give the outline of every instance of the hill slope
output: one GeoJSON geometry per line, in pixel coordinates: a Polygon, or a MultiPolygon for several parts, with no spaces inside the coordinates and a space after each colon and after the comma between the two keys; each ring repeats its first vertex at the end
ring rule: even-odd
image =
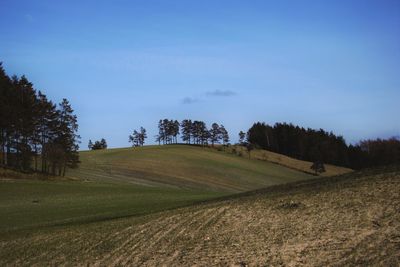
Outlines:
{"type": "Polygon", "coordinates": [[[63,180],[41,181],[39,175],[28,175],[0,169],[0,228],[0,233],[10,231],[33,230],[39,227],[90,222],[129,216],[137,216],[179,207],[230,194],[263,187],[270,185],[312,178],[312,176],[274,164],[232,155],[212,149],[190,146],[177,145],[173,146],[153,146],[138,148],[114,149],[98,151],[81,152],[82,163],[79,169],[67,172],[68,176],[76,181],[63,180]]]}
{"type": "Polygon", "coordinates": [[[139,185],[97,182],[67,181],[31,180],[23,179],[4,179],[0,168],[0,236],[4,232],[26,230],[33,231],[38,228],[48,227],[57,225],[76,224],[113,219],[122,217],[143,215],[188,205],[208,199],[219,197],[226,194],[218,192],[209,192],[205,190],[186,189],[151,187],[139,185]]]}
{"type": "Polygon", "coordinates": [[[136,218],[130,218],[63,228],[42,230],[29,235],[11,236],[4,235],[0,239],[0,265],[42,264],[59,265],[67,262],[72,265],[86,264],[118,266],[122,265],[145,266],[164,265],[168,266],[213,265],[242,265],[259,266],[263,265],[310,266],[347,266],[351,265],[366,266],[370,265],[389,266],[396,266],[400,260],[400,171],[395,169],[384,172],[355,173],[334,178],[323,178],[272,187],[228,199],[136,218]]]}
{"type": "MultiPolygon", "coordinates": [[[[260,149],[256,149],[251,152],[251,158],[270,162],[275,163],[292,169],[311,174],[315,174],[311,169],[312,162],[296,159],[291,157],[276,153],[266,150],[260,149]]],[[[329,164],[324,164],[326,171],[318,175],[325,177],[331,176],[340,175],[352,172],[354,170],[347,168],[333,165],[329,164]]],[[[228,148],[227,147],[227,151],[232,153],[234,148],[237,153],[241,153],[247,157],[248,153],[245,147],[239,146],[232,146],[228,148]]]]}
{"type": "Polygon", "coordinates": [[[187,188],[229,192],[242,192],[272,185],[313,178],[310,175],[268,162],[252,160],[209,148],[183,145],[170,145],[166,146],[149,146],[133,148],[112,149],[80,152],[80,157],[82,162],[79,169],[69,171],[67,175],[72,178],[84,179],[105,182],[128,182],[146,186],[169,187],[187,188]]]}

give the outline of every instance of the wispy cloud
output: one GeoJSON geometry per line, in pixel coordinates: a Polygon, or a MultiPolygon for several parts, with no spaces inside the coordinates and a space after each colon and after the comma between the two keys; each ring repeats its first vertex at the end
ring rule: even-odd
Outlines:
{"type": "Polygon", "coordinates": [[[218,89],[216,90],[204,92],[201,96],[197,97],[190,97],[188,96],[182,99],[182,103],[185,104],[192,104],[200,101],[205,100],[205,97],[228,97],[236,95],[236,92],[235,92],[231,90],[222,90],[218,89]]]}
{"type": "Polygon", "coordinates": [[[185,104],[190,104],[195,103],[199,101],[199,99],[191,97],[185,97],[184,99],[183,97],[182,103],[185,104]]]}
{"type": "Polygon", "coordinates": [[[225,97],[236,95],[237,94],[233,91],[229,90],[220,90],[218,89],[213,91],[209,91],[205,94],[208,96],[212,96],[225,97]]]}

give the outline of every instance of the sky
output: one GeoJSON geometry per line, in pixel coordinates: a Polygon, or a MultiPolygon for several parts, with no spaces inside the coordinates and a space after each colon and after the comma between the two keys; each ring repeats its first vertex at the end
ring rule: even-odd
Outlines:
{"type": "Polygon", "coordinates": [[[79,132],[82,138],[81,149],[86,149],[88,141],[106,138],[110,147],[129,147],[128,134],[142,126],[146,128],[149,136],[147,143],[154,143],[158,120],[162,118],[204,120],[209,126],[213,122],[224,124],[234,143],[240,130],[246,131],[256,120],[272,124],[276,122],[290,122],[301,126],[327,130],[343,136],[349,144],[368,138],[400,136],[400,0],[355,1],[347,0],[261,1],[209,0],[195,1],[153,0],[131,1],[63,1],[41,0],[34,1],[0,0],[0,60],[9,75],[26,75],[37,90],[41,90],[56,103],[67,97],[78,116],[79,132]]]}

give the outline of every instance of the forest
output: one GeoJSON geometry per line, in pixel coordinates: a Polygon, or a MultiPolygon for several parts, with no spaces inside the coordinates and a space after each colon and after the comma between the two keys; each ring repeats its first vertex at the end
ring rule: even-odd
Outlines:
{"type": "Polygon", "coordinates": [[[45,94],[40,91],[35,90],[32,83],[24,76],[20,77],[15,76],[9,77],[0,63],[0,145],[1,149],[0,162],[2,166],[22,171],[39,171],[43,173],[48,174],[64,176],[67,168],[73,168],[77,167],[79,162],[78,145],[79,139],[77,118],[68,100],[64,99],[57,105],[47,98],[45,94]]]}
{"type": "Polygon", "coordinates": [[[317,130],[293,125],[285,123],[276,123],[273,127],[265,123],[257,122],[247,131],[247,140],[256,147],[268,150],[295,158],[315,162],[320,162],[357,169],[400,163],[400,140],[396,138],[369,140],[363,140],[354,145],[347,145],[344,138],[322,129],[317,130]]]}

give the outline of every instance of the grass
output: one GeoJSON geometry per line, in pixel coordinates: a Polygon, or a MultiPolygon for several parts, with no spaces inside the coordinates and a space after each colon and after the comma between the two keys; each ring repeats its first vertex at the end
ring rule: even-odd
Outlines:
{"type": "Polygon", "coordinates": [[[79,169],[68,171],[68,176],[60,180],[55,179],[45,180],[45,176],[23,174],[7,170],[0,170],[0,232],[6,232],[69,224],[79,224],[122,217],[143,215],[187,205],[234,193],[247,191],[271,185],[312,178],[312,176],[271,163],[248,159],[213,149],[193,146],[172,145],[170,146],[151,146],[139,148],[129,148],[84,152],[80,154],[82,163],[79,169]]]}
{"type": "Polygon", "coordinates": [[[170,145],[166,146],[148,146],[137,148],[125,148],[80,152],[81,162],[80,169],[68,171],[67,175],[73,179],[127,183],[150,186],[196,189],[212,191],[233,193],[251,190],[271,185],[307,179],[313,177],[305,173],[269,162],[253,160],[210,148],[204,148],[195,146],[177,145],[170,145]]]}
{"type": "Polygon", "coordinates": [[[59,247],[63,247],[66,239],[69,248],[65,257],[70,258],[87,249],[88,244],[96,240],[102,245],[94,245],[101,251],[105,251],[112,246],[112,238],[106,242],[95,239],[106,233],[111,237],[118,232],[120,219],[125,218],[129,225],[147,221],[173,209],[200,203],[206,201],[268,186],[310,179],[315,177],[300,171],[267,161],[250,159],[215,149],[180,145],[169,145],[167,146],[149,146],[138,148],[125,148],[80,152],[81,162],[80,169],[68,170],[67,177],[60,179],[51,178],[47,180],[45,176],[15,173],[9,170],[0,170],[0,243],[1,257],[8,255],[5,259],[10,259],[12,265],[20,265],[25,263],[27,258],[34,257],[48,250],[54,250],[60,252],[59,247]],[[83,234],[83,242],[76,246],[69,244],[69,235],[87,228],[91,236],[83,234]],[[32,242],[36,244],[31,250],[26,249],[23,253],[11,245],[19,244],[21,248],[32,242]],[[53,239],[54,231],[62,231],[66,234],[60,240],[56,234],[53,239]],[[92,226],[106,227],[92,232],[92,226]],[[27,241],[34,236],[40,239],[27,241]]]}
{"type": "Polygon", "coordinates": [[[90,222],[128,216],[137,216],[191,204],[203,200],[221,196],[223,193],[194,190],[182,190],[171,188],[163,188],[93,182],[53,181],[0,180],[0,232],[25,229],[34,229],[40,227],[76,223],[90,222]]]}
{"type": "MultiPolygon", "coordinates": [[[[312,162],[300,160],[293,158],[280,154],[265,150],[261,149],[256,149],[251,151],[251,158],[253,159],[265,161],[278,164],[286,167],[300,171],[306,173],[314,175],[314,173],[311,169],[312,162]]],[[[347,168],[333,165],[329,164],[324,164],[326,171],[318,175],[324,177],[340,175],[352,172],[354,170],[347,168]]],[[[241,153],[243,156],[248,157],[248,152],[244,147],[240,146],[231,146],[225,150],[229,153],[233,153],[232,149],[236,149],[236,154],[241,153]]]]}

